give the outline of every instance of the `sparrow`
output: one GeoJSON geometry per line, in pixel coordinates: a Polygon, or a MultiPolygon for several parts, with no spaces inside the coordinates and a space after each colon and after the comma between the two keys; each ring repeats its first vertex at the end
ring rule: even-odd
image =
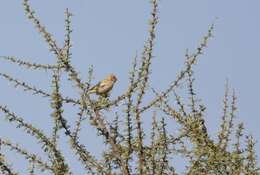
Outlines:
{"type": "Polygon", "coordinates": [[[89,89],[88,94],[94,94],[94,93],[103,97],[107,97],[109,94],[109,93],[112,89],[114,84],[117,80],[116,76],[112,74],[109,75],[103,80],[98,83],[94,86],[89,89]]]}

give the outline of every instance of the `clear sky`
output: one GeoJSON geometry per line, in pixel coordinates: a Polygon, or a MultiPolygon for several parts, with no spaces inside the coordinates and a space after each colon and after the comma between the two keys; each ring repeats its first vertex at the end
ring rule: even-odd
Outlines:
{"type": "MultiPolygon", "coordinates": [[[[260,141],[259,126],[260,120],[259,116],[260,86],[260,51],[260,21],[259,0],[220,0],[216,1],[208,0],[199,0],[195,1],[187,0],[161,0],[159,5],[160,19],[157,31],[155,57],[152,67],[153,72],[151,85],[162,91],[175,77],[175,73],[182,68],[186,48],[193,52],[203,36],[206,33],[210,24],[218,17],[214,33],[214,38],[210,40],[209,44],[195,69],[197,94],[207,106],[207,113],[206,120],[211,136],[215,139],[222,113],[222,102],[225,80],[229,79],[231,87],[235,88],[238,98],[238,105],[237,122],[244,122],[247,134],[252,134],[256,140],[260,141]]],[[[74,1],[54,0],[32,1],[31,5],[36,11],[37,15],[61,45],[63,41],[64,31],[64,11],[68,7],[73,14],[73,64],[80,70],[82,77],[86,78],[88,67],[94,65],[95,80],[101,79],[107,74],[112,72],[116,74],[119,80],[114,90],[113,97],[125,90],[129,67],[136,52],[140,53],[147,35],[147,26],[150,10],[150,5],[147,0],[115,0],[111,1],[91,0],[80,0],[74,1]]],[[[25,17],[21,0],[0,0],[0,55],[14,56],[41,63],[53,63],[55,58],[48,51],[48,47],[33,27],[30,21],[25,17]]],[[[49,121],[48,101],[37,97],[31,97],[29,93],[24,93],[20,90],[14,90],[10,84],[0,78],[0,105],[5,104],[31,122],[47,131],[49,121]]],[[[48,73],[27,71],[0,60],[0,72],[8,73],[50,91],[48,73]]],[[[15,130],[13,126],[3,124],[3,119],[0,119],[0,137],[7,136],[13,140],[24,143],[25,147],[30,145],[31,140],[23,134],[15,130]]],[[[255,145],[257,152],[260,157],[260,142],[255,145]]],[[[92,146],[90,150],[95,152],[100,147],[92,146]]],[[[72,89],[67,89],[72,95],[72,89]]]]}

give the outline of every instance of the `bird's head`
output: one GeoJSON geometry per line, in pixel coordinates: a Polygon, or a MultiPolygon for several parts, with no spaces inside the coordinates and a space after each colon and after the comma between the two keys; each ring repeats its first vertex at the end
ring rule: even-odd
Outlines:
{"type": "Polygon", "coordinates": [[[113,74],[109,74],[111,75],[108,75],[107,79],[112,81],[115,82],[117,81],[117,77],[113,74]]]}

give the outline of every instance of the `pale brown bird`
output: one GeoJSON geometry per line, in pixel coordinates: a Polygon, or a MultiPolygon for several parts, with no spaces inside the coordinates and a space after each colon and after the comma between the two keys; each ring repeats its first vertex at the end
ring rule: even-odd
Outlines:
{"type": "Polygon", "coordinates": [[[116,76],[112,74],[109,75],[103,80],[99,82],[99,83],[89,89],[88,94],[92,94],[94,93],[103,97],[107,97],[109,94],[109,93],[112,89],[114,84],[117,80],[116,76]]]}

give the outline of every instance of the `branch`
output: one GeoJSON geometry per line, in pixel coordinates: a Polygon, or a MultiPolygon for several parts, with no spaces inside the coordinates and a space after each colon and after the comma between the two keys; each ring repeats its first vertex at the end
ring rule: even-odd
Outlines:
{"type": "Polygon", "coordinates": [[[191,70],[193,65],[197,62],[198,56],[202,54],[203,49],[207,46],[208,40],[212,37],[212,33],[214,28],[214,22],[210,27],[206,35],[205,37],[204,35],[203,41],[202,41],[197,49],[196,53],[195,53],[190,56],[189,63],[187,64],[186,65],[184,69],[180,71],[180,72],[177,76],[176,80],[169,86],[169,88],[162,92],[160,94],[158,97],[156,97],[152,100],[147,105],[142,108],[140,112],[143,112],[149,109],[156,104],[162,100],[160,99],[166,98],[171,91],[175,90],[178,86],[181,80],[183,80],[187,73],[191,70]]]}
{"type": "Polygon", "coordinates": [[[12,63],[16,64],[21,67],[24,67],[29,69],[40,70],[46,70],[44,71],[51,70],[59,68],[58,67],[54,65],[45,64],[41,64],[29,62],[27,62],[12,56],[0,56],[0,58],[1,58],[12,63]]]}
{"type": "MultiPolygon", "coordinates": [[[[4,78],[8,81],[14,83],[14,87],[21,87],[25,90],[23,91],[29,91],[34,93],[32,94],[42,95],[44,97],[49,97],[50,99],[51,95],[51,94],[48,93],[41,89],[37,88],[34,86],[30,85],[25,82],[19,80],[9,75],[4,73],[0,73],[0,76],[4,78]]],[[[81,103],[77,100],[67,97],[62,97],[62,100],[67,103],[72,103],[74,105],[79,104],[81,103]]]]}

